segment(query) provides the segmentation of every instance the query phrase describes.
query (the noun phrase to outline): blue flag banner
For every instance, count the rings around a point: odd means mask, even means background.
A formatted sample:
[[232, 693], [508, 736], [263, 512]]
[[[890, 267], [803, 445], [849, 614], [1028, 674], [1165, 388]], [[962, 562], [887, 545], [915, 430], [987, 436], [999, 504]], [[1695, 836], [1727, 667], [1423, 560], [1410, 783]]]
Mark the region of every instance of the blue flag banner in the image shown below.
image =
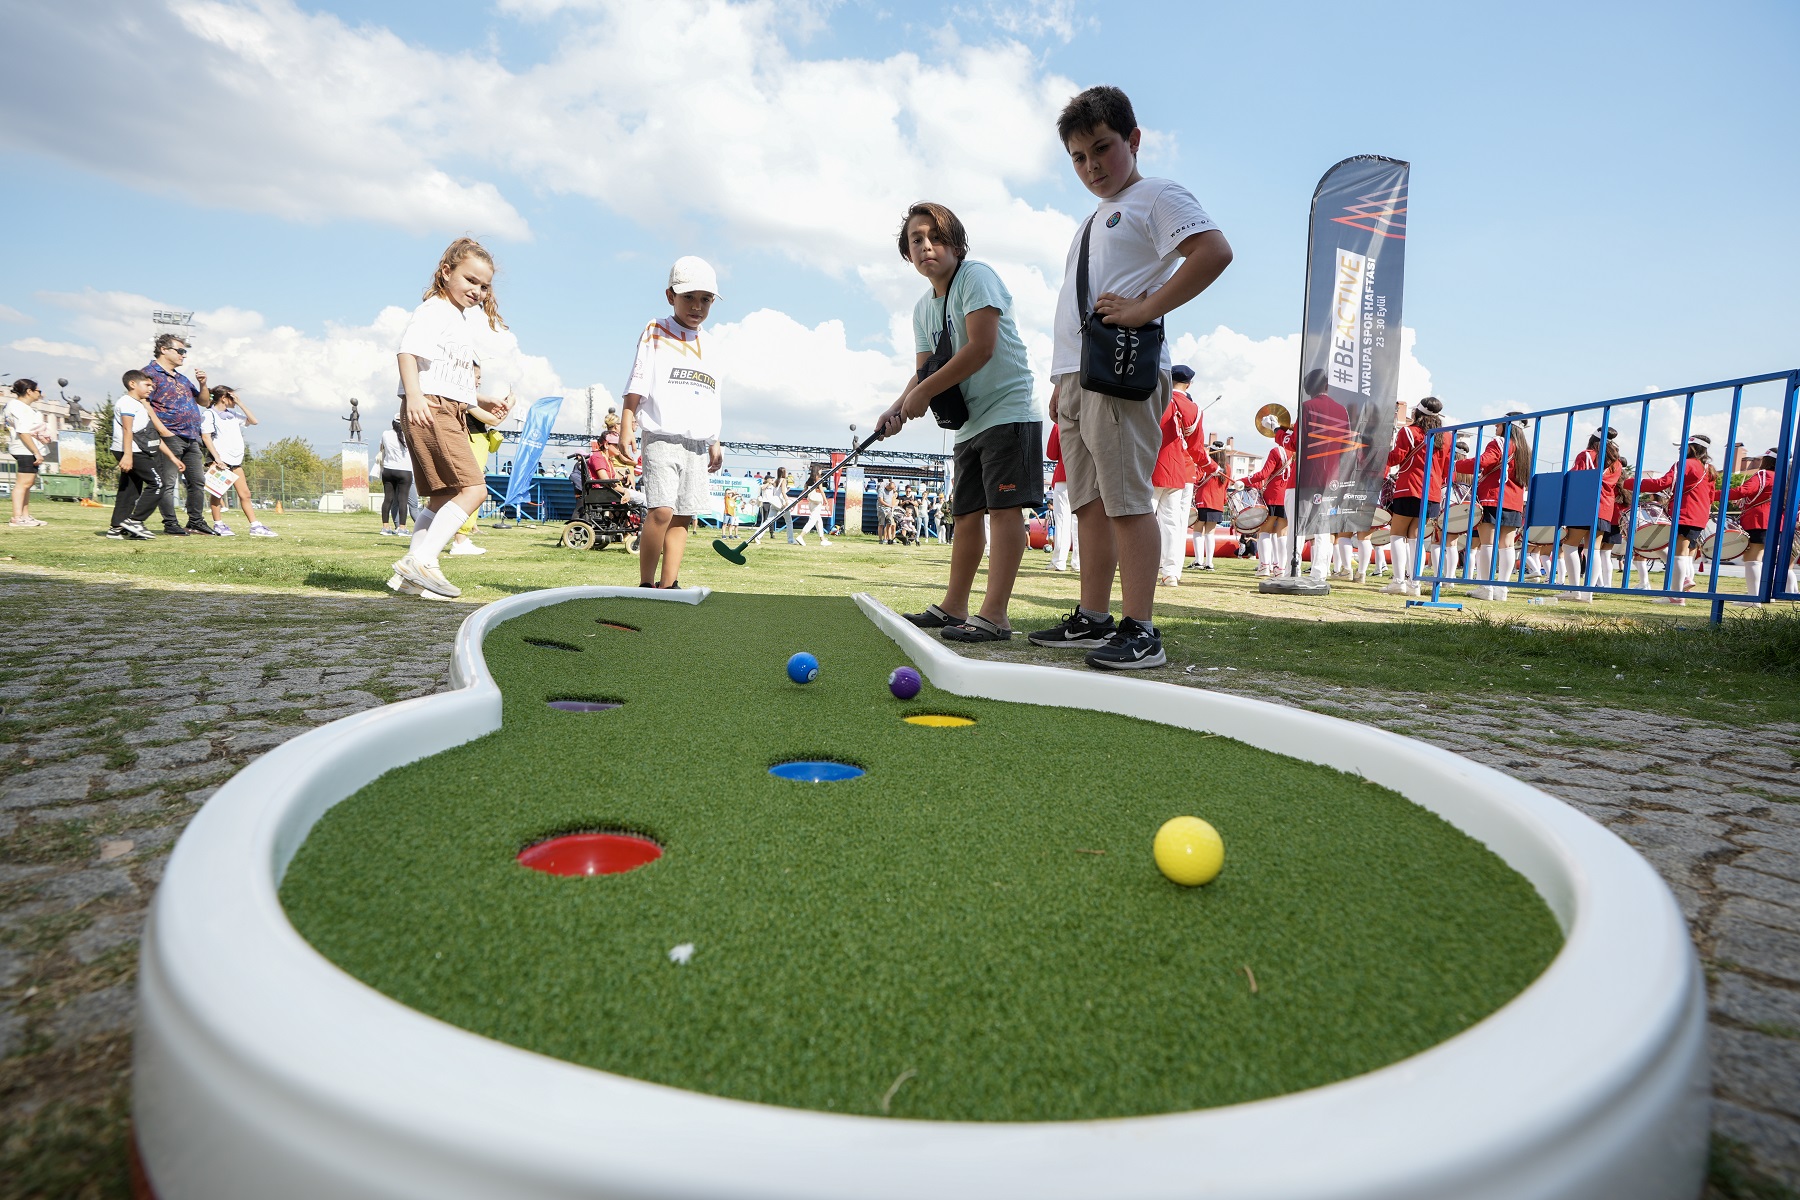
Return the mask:
[[1394, 433], [1396, 396], [1401, 350], [1401, 319], [1409, 164], [1381, 156], [1360, 156], [1339, 162], [1320, 180], [1314, 195], [1310, 226], [1301, 373], [1297, 410], [1296, 478], [1290, 500], [1290, 522], [1299, 535], [1370, 529]]
[[506, 495], [501, 504], [501, 508], [514, 507], [529, 493], [537, 466], [544, 450], [563, 401], [563, 396], [546, 396], [533, 403], [524, 421]]

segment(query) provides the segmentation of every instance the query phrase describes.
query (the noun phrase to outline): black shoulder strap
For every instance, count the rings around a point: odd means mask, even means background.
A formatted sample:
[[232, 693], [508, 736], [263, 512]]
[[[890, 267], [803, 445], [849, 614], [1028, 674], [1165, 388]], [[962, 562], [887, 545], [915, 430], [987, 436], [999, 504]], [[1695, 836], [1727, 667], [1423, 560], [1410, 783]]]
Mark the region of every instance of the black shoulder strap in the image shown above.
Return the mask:
[[944, 305], [941, 338], [951, 336], [951, 329], [949, 304], [953, 287], [964, 261], [960, 259], [947, 286], [943, 303]]
[[1089, 301], [1090, 293], [1088, 277], [1089, 251], [1089, 241], [1091, 233], [1091, 227], [1098, 212], [1091, 215], [1084, 226], [1080, 245], [1077, 283], [1078, 321], [1085, 323], [1091, 312]]

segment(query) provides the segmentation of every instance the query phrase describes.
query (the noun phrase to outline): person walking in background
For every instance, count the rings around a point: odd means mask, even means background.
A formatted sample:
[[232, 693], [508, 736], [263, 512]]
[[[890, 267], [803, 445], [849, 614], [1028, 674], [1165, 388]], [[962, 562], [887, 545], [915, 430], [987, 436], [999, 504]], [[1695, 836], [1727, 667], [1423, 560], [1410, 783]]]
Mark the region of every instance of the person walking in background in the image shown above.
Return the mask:
[[776, 491], [771, 480], [764, 476], [759, 484], [758, 495], [758, 514], [756, 527], [759, 531], [753, 540], [753, 544], [760, 544], [763, 533], [767, 532], [765, 527], [776, 511]]
[[412, 482], [412, 461], [404, 439], [401, 417], [397, 415], [381, 437], [377, 453], [377, 467], [382, 486], [383, 499], [381, 536], [400, 536], [405, 534], [410, 515]]
[[832, 544], [827, 537], [824, 526], [826, 500], [816, 468], [806, 482], [800, 510], [807, 514], [808, 519], [799, 537], [799, 544], [804, 545], [804, 534], [808, 532], [818, 532], [820, 546], [828, 546]]
[[[165, 457], [159, 464], [163, 487], [160, 501], [165, 532], [174, 536], [214, 532], [204, 519], [207, 496], [204, 479], [205, 465], [201, 434], [202, 410], [212, 404], [204, 371], [196, 371], [192, 382], [179, 372], [190, 350], [186, 338], [168, 332], [155, 338], [153, 360], [143, 368], [156, 384], [148, 402], [170, 434], [164, 439], [180, 470]], [[181, 523], [177, 502], [184, 480], [186, 495], [186, 526]]]
[[1160, 447], [1150, 475], [1161, 548], [1157, 577], [1158, 586], [1178, 586], [1183, 565], [1186, 535], [1192, 508], [1193, 487], [1199, 473], [1197, 461], [1207, 459], [1199, 410], [1186, 390], [1195, 373], [1185, 365], [1175, 365], [1170, 372], [1174, 388], [1160, 418]]
[[156, 509], [161, 486], [154, 462], [164, 451], [162, 426], [145, 402], [154, 384], [148, 375], [135, 369], [124, 372], [121, 382], [126, 394], [114, 402], [110, 447], [117, 458], [118, 476], [115, 503], [107, 538], [147, 541], [156, 537], [141, 524]]
[[38, 478], [39, 465], [47, 438], [47, 425], [33, 406], [41, 397], [41, 392], [33, 379], [21, 378], [12, 382], [12, 395], [3, 406], [4, 423], [8, 433], [9, 452], [14, 457], [18, 472], [12, 494], [12, 518], [9, 524], [14, 527], [40, 527], [47, 524], [31, 515], [29, 509], [29, 495]]
[[889, 544], [894, 540], [898, 501], [898, 490], [892, 479], [883, 479], [877, 490], [878, 540], [883, 544]]
[[[201, 439], [213, 467], [230, 472], [229, 487], [234, 491], [246, 521], [249, 534], [255, 537], [277, 537], [276, 533], [255, 518], [250, 491], [243, 470], [246, 448], [244, 426], [258, 424], [257, 420], [231, 388], [221, 386], [212, 389], [213, 404], [202, 414]], [[233, 532], [222, 518], [225, 501], [224, 494], [212, 495], [209, 488], [209, 500], [214, 534], [233, 537]]]
[[1072, 551], [1074, 570], [1080, 571], [1080, 552], [1077, 537], [1077, 519], [1069, 502], [1066, 473], [1062, 459], [1059, 427], [1053, 423], [1046, 444], [1045, 456], [1056, 464], [1051, 477], [1050, 499], [1050, 517], [1052, 528], [1051, 568], [1059, 573], [1068, 570]]

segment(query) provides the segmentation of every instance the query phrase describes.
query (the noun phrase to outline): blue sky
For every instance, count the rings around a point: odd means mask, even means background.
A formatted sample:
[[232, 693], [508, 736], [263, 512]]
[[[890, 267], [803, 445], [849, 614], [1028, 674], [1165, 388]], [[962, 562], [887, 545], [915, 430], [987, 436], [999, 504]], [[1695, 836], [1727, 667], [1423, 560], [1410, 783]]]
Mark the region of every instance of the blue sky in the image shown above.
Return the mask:
[[[1126, 87], [1150, 136], [1144, 169], [1187, 183], [1233, 241], [1237, 263], [1170, 323], [1206, 394], [1225, 394], [1208, 425], [1259, 448], [1248, 413], [1292, 392], [1309, 196], [1322, 171], [1348, 154], [1384, 153], [1413, 163], [1404, 321], [1417, 335], [1401, 398], [1436, 391], [1458, 419], [1800, 366], [1799, 209], [1800, 5], [1386, 5], [1377, 10], [1320, 4], [761, 4], [508, 0], [494, 6], [139, 0], [64, 7], [0, 0], [19, 65], [0, 82], [0, 143], [9, 252], [0, 290], [0, 372], [55, 377], [94, 397], [145, 356], [150, 306], [200, 310], [197, 361], [257, 399], [269, 430], [335, 441], [346, 395], [391, 396], [394, 307], [410, 309], [447, 239], [474, 232], [500, 259], [499, 300], [518, 340], [520, 392], [618, 386], [674, 256], [700, 252], [720, 266], [729, 438], [836, 443], [899, 391], [910, 355], [895, 334], [922, 285], [893, 250], [893, 231], [910, 200], [934, 197], [965, 216], [975, 250], [1006, 278], [1040, 372], [1047, 364], [1047, 314], [1074, 219], [1092, 207], [1055, 143], [1054, 110], [1073, 89], [1104, 81]], [[907, 439], [936, 449], [935, 430]]]

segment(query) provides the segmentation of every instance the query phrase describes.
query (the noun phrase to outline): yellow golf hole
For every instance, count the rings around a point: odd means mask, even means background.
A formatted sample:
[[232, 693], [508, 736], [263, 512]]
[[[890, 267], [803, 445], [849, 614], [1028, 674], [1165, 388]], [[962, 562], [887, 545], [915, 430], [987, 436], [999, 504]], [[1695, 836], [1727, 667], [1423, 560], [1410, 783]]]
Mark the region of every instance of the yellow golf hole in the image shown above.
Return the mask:
[[975, 721], [969, 718], [950, 715], [936, 714], [921, 714], [904, 717], [905, 722], [917, 725], [938, 728], [960, 727], [974, 725]]

